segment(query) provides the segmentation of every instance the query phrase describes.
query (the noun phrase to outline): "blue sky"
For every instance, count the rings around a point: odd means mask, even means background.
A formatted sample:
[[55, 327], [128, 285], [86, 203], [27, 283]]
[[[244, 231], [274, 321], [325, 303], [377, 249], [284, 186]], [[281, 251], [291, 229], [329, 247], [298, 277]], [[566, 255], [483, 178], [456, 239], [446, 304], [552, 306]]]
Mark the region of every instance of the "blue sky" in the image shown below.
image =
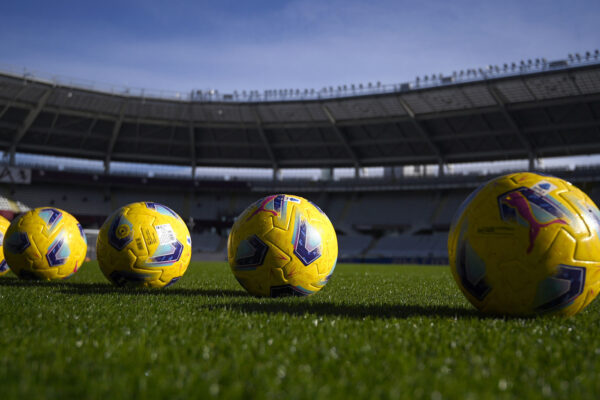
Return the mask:
[[193, 89], [217, 88], [222, 92], [287, 88], [320, 88], [324, 86], [369, 82], [396, 83], [411, 81], [418, 75], [443, 73], [543, 56], [549, 60], [565, 58], [568, 53], [592, 51], [600, 47], [600, 1], [559, 0], [495, 1], [360, 1], [350, 0], [266, 1], [154, 1], [22, 1], [5, 1], [0, 12], [0, 69], [10, 67], [111, 84], [188, 92]]

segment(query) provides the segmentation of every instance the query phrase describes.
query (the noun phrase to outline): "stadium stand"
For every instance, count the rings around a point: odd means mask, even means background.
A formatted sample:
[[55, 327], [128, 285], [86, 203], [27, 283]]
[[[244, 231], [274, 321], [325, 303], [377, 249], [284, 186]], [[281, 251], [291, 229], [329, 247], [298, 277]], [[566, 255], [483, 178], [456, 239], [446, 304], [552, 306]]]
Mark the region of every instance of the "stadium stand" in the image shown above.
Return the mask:
[[346, 214], [352, 215], [352, 221], [355, 227], [363, 225], [374, 227], [381, 227], [389, 229], [400, 229], [404, 230], [410, 227], [417, 227], [421, 224], [425, 224], [429, 225], [433, 212], [438, 200], [436, 193], [431, 191], [421, 192], [416, 192], [408, 191], [403, 193], [400, 198], [390, 196], [386, 193], [361, 193], [352, 204]]
[[439, 192], [439, 201], [433, 214], [431, 222], [433, 227], [438, 227], [443, 228], [449, 226], [452, 220], [453, 215], [463, 201], [468, 196], [469, 192], [464, 190], [453, 190], [449, 191]]
[[371, 236], [367, 235], [355, 234], [348, 234], [346, 235], [338, 235], [339, 258], [345, 260], [360, 260], [364, 255], [368, 247], [373, 240]]
[[[22, 167], [31, 171], [31, 179], [19, 182], [1, 178], [0, 213], [10, 216], [36, 206], [51, 205], [73, 212], [87, 229], [97, 229], [113, 210], [126, 203], [147, 199], [168, 204], [190, 223], [195, 259], [224, 259], [227, 233], [235, 217], [253, 202], [268, 193], [294, 193], [311, 199], [327, 213], [338, 231], [341, 260], [359, 261], [368, 260], [439, 263], [446, 262], [446, 238], [453, 214], [468, 193], [491, 177], [484, 169], [468, 175], [452, 166], [462, 163], [522, 160], [528, 170], [540, 169], [580, 184], [597, 203], [600, 199], [600, 170], [596, 167], [544, 169], [535, 163], [541, 158], [600, 154], [600, 63], [598, 58], [539, 63], [505, 71], [487, 70], [464, 77], [454, 76], [434, 81], [371, 88], [360, 91], [329, 91], [300, 95], [272, 92], [245, 97], [196, 94], [187, 99], [150, 98], [139, 94], [111, 93], [0, 72], [0, 147], [4, 168]], [[242, 175], [202, 176], [202, 167], [227, 167], [262, 168], [260, 177]], [[70, 157], [67, 163], [24, 162], [27, 155]], [[286, 168], [312, 168], [315, 172], [302, 178], [281, 179]], [[372, 178], [361, 173], [369, 167], [382, 167], [384, 173]], [[127, 163], [164, 164], [165, 169], [156, 173], [144, 164]], [[335, 172], [343, 168], [356, 172], [340, 179]]]

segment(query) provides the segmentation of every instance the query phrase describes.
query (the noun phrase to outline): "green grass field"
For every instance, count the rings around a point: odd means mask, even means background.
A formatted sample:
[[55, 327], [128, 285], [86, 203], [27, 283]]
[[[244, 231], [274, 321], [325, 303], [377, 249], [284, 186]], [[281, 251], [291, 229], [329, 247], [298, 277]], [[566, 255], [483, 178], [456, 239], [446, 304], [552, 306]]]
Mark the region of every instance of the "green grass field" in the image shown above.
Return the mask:
[[194, 263], [178, 285], [159, 291], [117, 289], [109, 285], [95, 263], [89, 263], [69, 281], [57, 283], [19, 281], [11, 275], [0, 278], [0, 395], [1, 399], [66, 398], [118, 399], [151, 398], [186, 399], [190, 398], [345, 399], [349, 398], [462, 399], [543, 398], [595, 399], [600, 397], [600, 310], [598, 300], [574, 318], [497, 319], [481, 317], [462, 296], [451, 277], [447, 267], [340, 265], [330, 283], [320, 292], [309, 298], [260, 299], [248, 296], [234, 279], [226, 263]]

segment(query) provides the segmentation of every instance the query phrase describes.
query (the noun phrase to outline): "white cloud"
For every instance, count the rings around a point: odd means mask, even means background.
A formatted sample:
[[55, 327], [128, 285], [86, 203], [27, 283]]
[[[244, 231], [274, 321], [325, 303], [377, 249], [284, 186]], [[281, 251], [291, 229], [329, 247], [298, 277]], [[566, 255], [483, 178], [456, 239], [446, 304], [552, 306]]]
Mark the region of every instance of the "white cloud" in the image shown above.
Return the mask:
[[197, 19], [197, 31], [190, 25], [179, 31], [156, 3], [149, 3], [141, 9], [143, 18], [156, 19], [157, 29], [147, 34], [123, 26], [113, 27], [90, 23], [87, 29], [75, 33], [61, 24], [41, 38], [38, 32], [15, 32], [7, 38], [4, 54], [8, 62], [58, 74], [134, 86], [188, 91], [194, 88], [217, 88], [224, 92], [236, 89], [316, 88], [372, 81], [395, 83], [413, 80], [416, 75], [451, 72], [455, 70], [538, 57], [561, 58], [569, 52], [594, 50], [600, 30], [585, 3], [545, 4], [512, 2], [498, 3], [462, 1], [450, 2], [428, 2], [416, 8], [409, 2], [366, 3], [357, 1], [333, 2], [293, 1], [266, 12], [227, 14], [221, 10], [191, 7], [186, 17], [186, 4], [175, 5], [176, 22], [189, 23]]

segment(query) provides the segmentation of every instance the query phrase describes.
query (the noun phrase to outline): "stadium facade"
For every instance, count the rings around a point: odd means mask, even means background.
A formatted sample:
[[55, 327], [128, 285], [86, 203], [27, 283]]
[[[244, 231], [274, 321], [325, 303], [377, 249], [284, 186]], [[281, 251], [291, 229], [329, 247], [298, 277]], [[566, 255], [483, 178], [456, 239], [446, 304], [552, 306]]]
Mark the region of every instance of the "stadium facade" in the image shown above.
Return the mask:
[[[454, 163], [522, 160], [525, 169], [539, 169], [538, 158], [567, 157], [600, 153], [600, 61], [597, 54], [551, 62], [539, 61], [433, 77], [401, 85], [356, 87], [344, 90], [326, 88], [318, 92], [282, 91], [228, 95], [194, 92], [186, 99], [155, 98], [140, 94], [114, 93], [0, 72], [0, 147], [4, 155], [0, 209], [9, 216], [35, 206], [52, 205], [73, 212], [87, 228], [97, 227], [112, 210], [125, 203], [150, 199], [170, 205], [193, 225], [194, 258], [223, 258], [227, 231], [236, 215], [259, 196], [274, 192], [295, 193], [310, 198], [324, 209], [338, 230], [341, 259], [443, 263], [447, 261], [446, 236], [455, 209], [471, 190], [489, 178], [484, 172], [466, 175], [449, 173]], [[92, 160], [102, 168], [58, 170], [48, 165], [32, 168], [18, 161], [21, 154], [36, 154]], [[171, 178], [164, 176], [124, 176], [113, 172], [118, 162], [160, 164], [185, 167], [188, 172]], [[196, 174], [200, 166], [262, 168], [271, 171], [269, 179], [210, 179]], [[599, 203], [598, 169], [582, 168], [547, 171], [575, 182]], [[319, 172], [318, 179], [281, 180], [279, 172], [288, 168], [310, 168]], [[368, 167], [382, 167], [385, 173], [378, 178], [363, 178], [359, 172]], [[333, 171], [342, 167], [356, 172], [347, 179], [332, 180]], [[434, 175], [404, 174], [408, 166], [422, 172], [435, 165]]]

